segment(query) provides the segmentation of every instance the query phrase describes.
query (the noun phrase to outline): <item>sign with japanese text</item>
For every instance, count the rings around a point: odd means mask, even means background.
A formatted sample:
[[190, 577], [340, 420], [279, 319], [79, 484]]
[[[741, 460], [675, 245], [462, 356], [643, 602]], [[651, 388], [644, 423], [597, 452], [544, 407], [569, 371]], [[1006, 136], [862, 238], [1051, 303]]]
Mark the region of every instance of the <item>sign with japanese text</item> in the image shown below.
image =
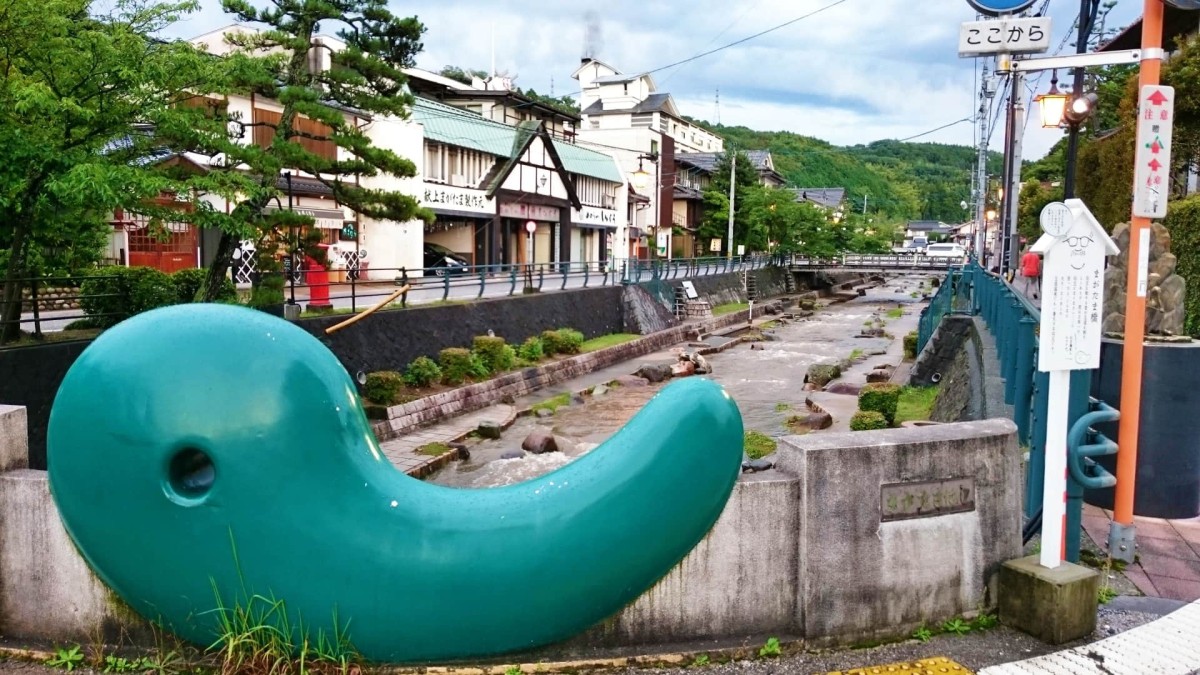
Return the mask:
[[426, 184], [421, 204], [436, 211], [440, 208], [449, 210], [476, 213], [483, 215], [493, 215], [495, 211], [495, 201], [487, 198], [485, 191], [444, 185]]
[[975, 507], [975, 483], [973, 477], [947, 480], [890, 484], [881, 485], [881, 521], [885, 522], [935, 516], [973, 511]]
[[560, 209], [556, 207], [522, 202], [501, 202], [498, 213], [503, 217], [524, 220], [531, 220], [551, 222], [558, 222], [560, 217]]
[[594, 227], [611, 227], [615, 228], [617, 225], [617, 211], [611, 209], [607, 209], [589, 206], [584, 206], [580, 209], [576, 210], [572, 209], [572, 222], [579, 225]]
[[1169, 190], [1175, 91], [1172, 87], [1154, 85], [1141, 88], [1137, 130], [1133, 216], [1160, 219], [1166, 216]]
[[985, 14], [995, 16], [1003, 14], [1015, 14], [1023, 11], [1033, 5], [1036, 0], [968, 0], [968, 4], [979, 12]]
[[714, 238], [710, 240], [710, 245], [709, 252], [720, 252], [722, 249], [722, 244], [723, 240], [718, 238]]
[[976, 56], [982, 54], [1000, 53], [1017, 54], [1046, 52], [1050, 47], [1051, 27], [1051, 20], [1049, 16], [1023, 19], [1010, 18], [962, 23], [960, 31], [958, 52], [960, 56]]
[[1104, 301], [1104, 270], [1106, 257], [1117, 253], [1117, 247], [1080, 199], [1070, 199], [1064, 203], [1071, 211], [1070, 228], [1058, 236], [1044, 234], [1031, 250], [1043, 255], [1038, 369], [1043, 372], [1095, 369], [1099, 367]]

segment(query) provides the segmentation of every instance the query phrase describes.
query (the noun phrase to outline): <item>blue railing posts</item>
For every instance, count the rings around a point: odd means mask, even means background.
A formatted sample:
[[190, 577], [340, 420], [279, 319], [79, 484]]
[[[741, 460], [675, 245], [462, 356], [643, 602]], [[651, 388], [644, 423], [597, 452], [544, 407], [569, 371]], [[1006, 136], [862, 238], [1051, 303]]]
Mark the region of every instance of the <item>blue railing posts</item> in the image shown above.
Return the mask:
[[587, 263], [584, 263], [584, 282], [583, 287], [586, 288], [588, 287], [590, 276], [590, 271], [591, 265]]
[[443, 286], [443, 295], [442, 300], [445, 301], [448, 299], [450, 290], [450, 274], [446, 273], [442, 274]]
[[570, 263], [564, 263], [560, 264], [560, 268], [562, 275], [562, 284], [559, 290], [565, 290], [568, 282], [568, 278], [570, 267]]
[[544, 279], [544, 274], [545, 270], [544, 266], [539, 266], [538, 271], [538, 285], [537, 289], [539, 292], [542, 290]]
[[510, 267], [509, 275], [510, 277], [510, 289], [509, 294], [510, 296], [514, 295], [517, 283], [518, 275], [517, 271], [517, 267], [515, 265]]
[[1041, 509], [1044, 485], [1047, 408], [1049, 398], [1049, 374], [1039, 371], [1034, 374], [1034, 386], [1033, 405], [1031, 411], [1031, 426], [1029, 452], [1026, 474], [1026, 516], [1032, 518]]
[[477, 299], [482, 298], [486, 289], [487, 273], [487, 267], [481, 267], [478, 274], [479, 280], [479, 290], [477, 295]]
[[1023, 445], [1029, 445], [1029, 436], [1034, 374], [1036, 367], [1035, 357], [1036, 339], [1035, 329], [1038, 323], [1028, 314], [1023, 314], [1018, 322], [1016, 371], [1013, 400], [1014, 412], [1014, 421], [1017, 425], [1019, 442]]

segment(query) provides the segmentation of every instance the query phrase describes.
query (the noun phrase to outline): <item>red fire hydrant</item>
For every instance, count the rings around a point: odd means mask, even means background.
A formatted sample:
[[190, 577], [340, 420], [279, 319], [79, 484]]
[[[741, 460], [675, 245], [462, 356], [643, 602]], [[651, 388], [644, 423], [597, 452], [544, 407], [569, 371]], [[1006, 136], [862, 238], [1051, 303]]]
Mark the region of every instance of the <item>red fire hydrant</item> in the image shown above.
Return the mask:
[[307, 282], [309, 287], [309, 302], [307, 307], [308, 311], [319, 311], [333, 309], [330, 301], [329, 282], [329, 274], [325, 267], [312, 257], [305, 255], [305, 261]]

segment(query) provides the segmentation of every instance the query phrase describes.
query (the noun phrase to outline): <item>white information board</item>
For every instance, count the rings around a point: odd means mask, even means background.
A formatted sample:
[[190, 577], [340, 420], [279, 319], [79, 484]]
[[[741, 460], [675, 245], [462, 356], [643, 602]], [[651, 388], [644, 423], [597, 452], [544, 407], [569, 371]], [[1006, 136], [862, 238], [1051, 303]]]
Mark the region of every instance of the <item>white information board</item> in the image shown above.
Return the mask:
[[1043, 235], [1032, 250], [1043, 254], [1038, 370], [1044, 372], [1094, 369], [1099, 367], [1104, 301], [1104, 274], [1106, 257], [1117, 253], [1117, 247], [1080, 199], [1072, 199], [1064, 202], [1071, 212], [1070, 227], [1062, 236]]
[[688, 299], [698, 299], [699, 297], [697, 290], [696, 290], [692, 281], [683, 281], [682, 285], [686, 293]]

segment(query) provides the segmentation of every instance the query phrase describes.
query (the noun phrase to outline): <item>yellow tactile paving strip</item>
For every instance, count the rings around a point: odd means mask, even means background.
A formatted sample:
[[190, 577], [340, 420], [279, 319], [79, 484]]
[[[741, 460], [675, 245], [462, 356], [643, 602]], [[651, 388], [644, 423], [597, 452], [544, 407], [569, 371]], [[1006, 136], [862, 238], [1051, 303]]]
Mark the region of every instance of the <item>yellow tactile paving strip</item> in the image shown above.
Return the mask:
[[937, 657], [913, 662], [861, 668], [844, 671], [834, 671], [827, 675], [973, 675], [970, 671], [955, 662], [943, 657]]

